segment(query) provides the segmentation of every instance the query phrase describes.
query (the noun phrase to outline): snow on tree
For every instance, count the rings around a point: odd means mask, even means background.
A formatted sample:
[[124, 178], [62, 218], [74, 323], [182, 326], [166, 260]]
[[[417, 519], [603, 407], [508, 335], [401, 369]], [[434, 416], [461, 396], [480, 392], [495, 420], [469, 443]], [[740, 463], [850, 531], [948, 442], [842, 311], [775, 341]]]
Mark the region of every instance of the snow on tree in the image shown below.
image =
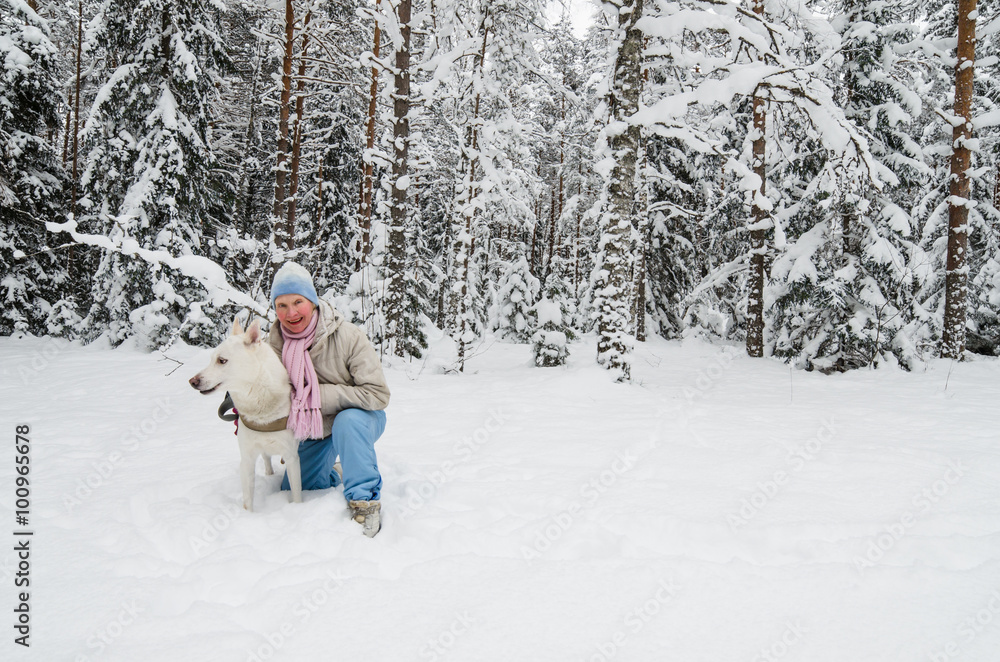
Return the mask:
[[639, 96], [641, 88], [643, 33], [637, 26], [643, 15], [643, 0], [623, 0], [606, 4], [617, 16], [609, 43], [609, 59], [612, 63], [609, 69], [605, 105], [606, 123], [598, 143], [602, 159], [597, 166], [606, 176], [606, 188], [601, 200], [600, 235], [599, 251], [591, 280], [593, 293], [593, 312], [598, 332], [598, 362], [614, 373], [619, 381], [630, 381], [630, 354], [632, 346], [630, 309], [632, 295], [630, 274], [633, 267], [632, 252], [637, 209], [636, 183], [641, 131], [634, 117], [639, 109]]
[[540, 69], [534, 40], [542, 11], [536, 0], [510, 0], [487, 2], [480, 0], [458, 0], [437, 5], [435, 16], [440, 33], [425, 60], [430, 79], [423, 86], [422, 96], [442, 99], [445, 111], [441, 115], [449, 124], [458, 156], [454, 171], [454, 196], [451, 202], [450, 265], [446, 324], [458, 347], [458, 370], [463, 368], [468, 345], [476, 338], [475, 264], [480, 248], [475, 244], [484, 226], [489, 240], [498, 217], [519, 224], [524, 220], [532, 220], [533, 214], [526, 201], [533, 197], [531, 151], [518, 140], [531, 132], [528, 102], [534, 95], [532, 78]]
[[518, 343], [526, 343], [531, 339], [534, 330], [530, 324], [530, 310], [539, 297], [540, 283], [532, 274], [526, 257], [522, 255], [507, 265], [500, 280], [495, 302], [490, 312], [491, 325], [499, 337]]
[[569, 285], [558, 270], [553, 270], [546, 280], [541, 299], [530, 309], [531, 327], [535, 329], [532, 339], [535, 365], [539, 367], [551, 367], [564, 365], [569, 355], [568, 341], [575, 339], [575, 334], [572, 328], [573, 311], [572, 294]]
[[235, 284], [248, 293], [265, 299], [270, 271], [274, 176], [270, 165], [274, 155], [274, 129], [277, 121], [267, 109], [267, 82], [276, 69], [275, 59], [269, 57], [270, 43], [265, 39], [270, 23], [266, 8], [246, 2], [231, 5], [221, 19], [233, 68], [213, 108], [213, 147], [219, 171], [229, 173], [229, 178], [221, 180], [230, 191], [226, 198], [232, 200], [232, 221], [227, 227], [217, 226], [215, 244], [209, 254], [222, 265]]
[[392, 100], [393, 120], [392, 143], [392, 163], [386, 185], [389, 190], [387, 201], [389, 205], [385, 270], [387, 279], [387, 290], [384, 302], [387, 323], [386, 332], [392, 353], [398, 356], [413, 356], [419, 358], [427, 345], [426, 336], [423, 331], [424, 305], [418, 289], [414, 263], [415, 249], [411, 250], [410, 243], [413, 239], [412, 226], [408, 221], [415, 208], [411, 203], [411, 184], [410, 149], [411, 135], [410, 118], [415, 107], [411, 102], [412, 0], [399, 0], [386, 25], [386, 32], [395, 54]]
[[953, 128], [950, 183], [947, 255], [945, 282], [945, 312], [942, 339], [941, 357], [960, 359], [965, 349], [968, 291], [969, 208], [972, 202], [969, 172], [972, 165], [973, 132], [972, 127], [972, 112], [975, 52], [976, 48], [976, 0], [957, 0], [957, 39], [953, 115], [951, 121]]
[[[991, 351], [979, 329], [989, 329], [990, 309], [982, 307], [989, 301], [991, 247], [996, 245], [996, 207], [993, 200], [996, 180], [988, 181], [983, 175], [994, 169], [983, 162], [983, 140], [972, 134], [991, 129], [1000, 118], [991, 112], [997, 101], [990, 98], [990, 85], [983, 85], [985, 67], [995, 67], [995, 51], [976, 44], [978, 20], [963, 21], [955, 3], [936, 1], [927, 4], [920, 47], [927, 57], [933, 85], [925, 94], [929, 111], [921, 128], [929, 160], [936, 169], [914, 214], [920, 219], [921, 237], [912, 262], [920, 280], [920, 289], [915, 293], [912, 337], [927, 353], [940, 351], [942, 356], [959, 357], [970, 332], [977, 351]], [[988, 45], [997, 29], [996, 10], [987, 4], [983, 33]], [[977, 19], [978, 10], [965, 18]], [[967, 62], [960, 69], [959, 60]]]
[[[782, 204], [776, 215], [790, 245], [772, 266], [775, 300], [773, 307], [774, 353], [805, 367], [836, 370], [900, 361], [909, 366], [920, 360], [908, 337], [909, 303], [918, 285], [909, 261], [915, 244], [913, 218], [909, 212], [929, 174], [922, 148], [906, 134], [922, 111], [922, 100], [916, 91], [922, 83], [918, 68], [909, 68], [899, 51], [914, 35], [899, 4], [872, 5], [849, 0], [833, 27], [840, 33], [842, 59], [838, 73], [845, 117], [866, 137], [872, 157], [893, 175], [882, 175], [880, 187], [862, 169], [863, 163], [848, 158], [831, 173], [822, 159], [807, 158], [778, 178], [810, 193], [795, 204]], [[799, 153], [822, 154], [821, 146], [810, 140]]]
[[[741, 192], [749, 220], [739, 232], [746, 238], [746, 252], [709, 270], [695, 289], [698, 297], [736, 278], [742, 281], [744, 300], [736, 303], [732, 320], [746, 326], [748, 354], [765, 355], [773, 345], [766, 325], [771, 315], [770, 304], [781, 295], [789, 272], [770, 274], [768, 266], [801, 237], [815, 241], [812, 225], [829, 222], [829, 217], [811, 216], [807, 208], [842, 181], [863, 181], [878, 189], [896, 177], [871, 155], [867, 133], [848, 120], [835, 102], [835, 93], [826, 80], [829, 56], [840, 43], [831, 25], [802, 4], [757, 5], [749, 12], [734, 4], [661, 2], [643, 28], [655, 41], [650, 49], [681, 47], [689, 63], [682, 83], [673, 93], [662, 95], [639, 113], [638, 121], [668, 130], [690, 116], [692, 103], [707, 109], [720, 108], [724, 114], [712, 119], [713, 130], [696, 133], [678, 129], [673, 134], [686, 141], [689, 149], [718, 151], [729, 144], [722, 187]], [[742, 124], [742, 143], [725, 136]], [[731, 206], [732, 200], [724, 197], [712, 203]], [[802, 224], [788, 228], [781, 225], [791, 219]], [[706, 11], [715, 17], [706, 24]], [[727, 235], [717, 230], [716, 239]]]
[[[1000, 8], [995, 5], [980, 7], [981, 14], [977, 21], [977, 39], [979, 52], [987, 57], [977, 58], [977, 69], [983, 73], [976, 80], [976, 117], [972, 124], [982, 144], [977, 155], [981, 169], [993, 172], [992, 183], [989, 177], [974, 177], [973, 182], [977, 203], [976, 209], [982, 218], [977, 231], [970, 235], [971, 270], [969, 327], [967, 331], [967, 350], [992, 356], [1000, 353], [1000, 59], [985, 54], [995, 54], [1000, 43]], [[973, 213], [972, 220], [977, 223], [977, 214]]]
[[[218, 29], [218, 13], [225, 9], [218, 3], [158, 0], [120, 2], [108, 0], [92, 23], [90, 37], [106, 56], [109, 67], [82, 133], [89, 150], [81, 184], [86, 196], [80, 201], [82, 221], [114, 241], [134, 242], [142, 248], [165, 251], [174, 256], [203, 254], [205, 235], [227, 215], [218, 194], [211, 125], [213, 103], [218, 97], [219, 74], [229, 63]], [[135, 334], [142, 346], [153, 348], [168, 344], [179, 334], [191, 342], [211, 343], [223, 336], [226, 324], [205, 300], [204, 288], [196, 281], [162, 264], [152, 266], [115, 251], [105, 254], [96, 273], [92, 292], [94, 301], [86, 321], [92, 337], [105, 332], [114, 345]]]
[[[39, 16], [33, 8], [21, 0], [1, 0], [0, 5], [0, 275], [0, 299], [3, 305], [0, 315], [0, 334], [22, 333], [72, 335], [72, 310], [76, 304], [69, 291], [65, 261], [48, 251], [43, 223], [62, 215], [66, 181], [50, 138], [59, 125], [60, 94], [55, 76], [58, 52], [51, 39], [49, 22]], [[48, 324], [54, 303], [58, 311], [53, 319], [71, 323]]]

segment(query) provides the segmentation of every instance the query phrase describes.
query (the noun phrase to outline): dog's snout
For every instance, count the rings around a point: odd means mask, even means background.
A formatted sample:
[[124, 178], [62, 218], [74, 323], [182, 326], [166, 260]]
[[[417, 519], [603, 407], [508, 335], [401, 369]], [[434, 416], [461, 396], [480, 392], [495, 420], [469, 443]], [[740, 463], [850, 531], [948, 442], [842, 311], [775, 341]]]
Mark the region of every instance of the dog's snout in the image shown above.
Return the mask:
[[189, 384], [195, 389], [199, 389], [201, 381], [201, 375], [196, 375], [189, 380]]

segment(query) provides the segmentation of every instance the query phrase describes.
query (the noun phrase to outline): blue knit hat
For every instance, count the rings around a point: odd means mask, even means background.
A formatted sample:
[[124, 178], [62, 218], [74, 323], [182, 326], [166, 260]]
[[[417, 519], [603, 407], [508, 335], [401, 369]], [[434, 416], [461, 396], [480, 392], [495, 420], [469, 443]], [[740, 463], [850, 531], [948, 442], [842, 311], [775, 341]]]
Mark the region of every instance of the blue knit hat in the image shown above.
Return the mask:
[[318, 306], [319, 300], [313, 282], [312, 277], [305, 268], [294, 262], [287, 262], [277, 271], [272, 282], [271, 295], [271, 305], [274, 306], [277, 297], [287, 294], [299, 294]]

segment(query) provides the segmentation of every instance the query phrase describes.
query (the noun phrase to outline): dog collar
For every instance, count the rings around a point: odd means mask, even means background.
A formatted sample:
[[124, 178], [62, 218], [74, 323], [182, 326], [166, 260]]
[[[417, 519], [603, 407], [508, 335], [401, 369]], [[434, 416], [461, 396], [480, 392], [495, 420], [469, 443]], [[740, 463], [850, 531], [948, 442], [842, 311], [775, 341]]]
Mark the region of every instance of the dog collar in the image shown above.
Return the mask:
[[255, 424], [250, 422], [240, 414], [239, 419], [241, 424], [246, 426], [249, 429], [260, 432], [276, 432], [286, 429], [287, 425], [288, 417], [284, 417], [266, 424]]

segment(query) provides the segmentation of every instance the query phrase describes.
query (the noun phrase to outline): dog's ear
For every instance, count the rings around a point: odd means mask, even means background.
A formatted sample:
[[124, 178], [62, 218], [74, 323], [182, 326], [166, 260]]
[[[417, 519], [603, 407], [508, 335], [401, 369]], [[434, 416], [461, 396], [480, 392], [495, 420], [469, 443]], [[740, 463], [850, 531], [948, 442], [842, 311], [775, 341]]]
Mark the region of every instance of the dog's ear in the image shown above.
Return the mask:
[[261, 337], [260, 322], [259, 318], [253, 321], [248, 328], [245, 335], [244, 342], [248, 345], [258, 342]]
[[243, 331], [242, 327], [239, 321], [238, 317], [234, 317], [233, 324], [231, 330], [231, 335], [242, 335]]

